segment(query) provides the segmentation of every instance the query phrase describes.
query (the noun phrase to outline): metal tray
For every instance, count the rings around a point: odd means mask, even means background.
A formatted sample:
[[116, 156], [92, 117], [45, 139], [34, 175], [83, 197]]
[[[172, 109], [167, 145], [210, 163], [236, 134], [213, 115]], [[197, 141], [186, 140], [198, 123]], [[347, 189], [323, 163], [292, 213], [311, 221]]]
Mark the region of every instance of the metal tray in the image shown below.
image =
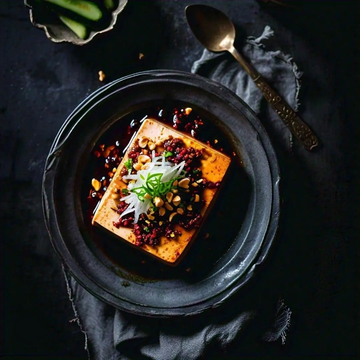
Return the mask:
[[[83, 101], [69, 116], [59, 131], [50, 150], [45, 167], [42, 196], [45, 221], [53, 246], [65, 265], [77, 281], [93, 295], [117, 308], [140, 315], [158, 317], [184, 316], [199, 313], [220, 305], [250, 280], [265, 258], [276, 234], [280, 213], [279, 186], [280, 176], [276, 155], [266, 132], [249, 107], [233, 93], [220, 85], [202, 77], [188, 73], [169, 70], [155, 70], [135, 74], [119, 79], [99, 89]], [[210, 240], [206, 241], [199, 236], [181, 264], [173, 269], [147, 258], [129, 246], [88, 226], [83, 214], [82, 199], [82, 184], [90, 153], [98, 139], [109, 129], [128, 114], [151, 104], [163, 103], [168, 101], [176, 101], [191, 104], [204, 113], [226, 136], [242, 163], [241, 173], [230, 176], [221, 193], [222, 201], [216, 206], [227, 216], [219, 217], [214, 213], [207, 219], [202, 231], [210, 234]]]

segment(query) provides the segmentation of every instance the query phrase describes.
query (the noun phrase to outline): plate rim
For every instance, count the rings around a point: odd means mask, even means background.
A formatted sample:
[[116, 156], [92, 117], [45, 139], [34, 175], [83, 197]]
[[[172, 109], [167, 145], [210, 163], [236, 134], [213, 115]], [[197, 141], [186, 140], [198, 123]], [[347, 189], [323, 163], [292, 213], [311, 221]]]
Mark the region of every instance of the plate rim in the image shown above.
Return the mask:
[[[43, 179], [42, 195], [43, 209], [46, 225], [52, 245], [62, 261], [73, 277], [86, 289], [95, 296], [117, 308], [139, 315], [154, 317], [160, 317], [185, 316], [197, 314], [211, 308], [217, 307], [238, 290], [253, 277], [259, 267], [266, 258], [277, 231], [279, 225], [280, 209], [280, 191], [279, 187], [280, 179], [280, 172], [277, 157], [269, 137], [264, 128], [251, 109], [235, 94], [228, 89], [217, 83], [201, 76], [185, 72], [172, 70], [151, 70], [128, 75], [116, 80], [100, 88], [91, 94], [81, 102], [70, 114], [60, 128], [55, 138], [46, 161]], [[46, 176], [47, 170], [55, 158], [54, 156], [59, 150], [59, 141], [61, 143], [61, 136], [74, 119], [88, 106], [98, 97], [103, 95], [107, 91], [128, 80], [133, 81], [140, 78], [159, 78], [159, 76], [164, 78], [168, 77], [183, 78], [189, 80], [189, 77], [208, 84], [222, 94], [221, 98], [224, 99], [224, 94], [232, 100], [227, 102], [238, 110], [248, 120], [260, 137], [269, 164], [270, 174], [272, 182], [273, 198], [268, 227], [265, 234], [261, 245], [252, 265], [244, 275], [241, 280], [237, 279], [234, 285], [214, 297], [222, 296], [214, 302], [212, 297], [206, 301], [199, 304], [191, 305], [192, 309], [187, 308], [184, 314], [184, 307], [176, 308], [166, 308], [159, 312], [159, 308], [153, 308], [129, 302], [126, 302], [127, 307], [123, 307], [118, 305], [119, 299], [115, 302], [110, 299], [114, 296], [107, 292], [94, 282], [96, 289], [90, 288], [83, 279], [85, 276], [87, 280], [93, 281], [77, 265], [75, 260], [71, 257], [71, 261], [66, 260], [57, 247], [52, 235], [48, 211], [48, 206], [46, 192]], [[74, 268], [81, 272], [81, 276], [72, 270]], [[240, 103], [240, 108], [233, 103]]]

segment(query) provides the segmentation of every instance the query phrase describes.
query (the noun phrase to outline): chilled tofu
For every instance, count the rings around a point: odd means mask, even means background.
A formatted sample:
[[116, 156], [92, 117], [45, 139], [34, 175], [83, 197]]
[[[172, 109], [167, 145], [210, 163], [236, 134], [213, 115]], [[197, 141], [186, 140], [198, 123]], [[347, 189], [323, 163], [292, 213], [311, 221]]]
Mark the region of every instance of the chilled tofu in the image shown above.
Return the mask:
[[[165, 262], [170, 265], [177, 265], [185, 252], [194, 240], [200, 228], [190, 229], [185, 229], [176, 223], [176, 217], [172, 220], [174, 223], [174, 229], [180, 231], [182, 234], [170, 239], [162, 236], [158, 245], [153, 246], [146, 244], [139, 246], [135, 245], [136, 239], [132, 228], [122, 226], [118, 227], [114, 226], [114, 222], [118, 221], [120, 216], [116, 211], [120, 196], [119, 190], [127, 188], [127, 183], [122, 179], [121, 171], [124, 167], [127, 160], [129, 152], [135, 143], [138, 143], [141, 147], [144, 140], [152, 144], [153, 149], [158, 146], [155, 150], [160, 152], [159, 145], [170, 138], [177, 138], [181, 139], [187, 148], [191, 147], [202, 152], [201, 163], [200, 168], [202, 172], [202, 177], [208, 181], [215, 183], [222, 181], [229, 167], [231, 161], [229, 157], [217, 151], [187, 135], [177, 131], [170, 127], [154, 119], [146, 119], [143, 123], [129, 147], [115, 173], [112, 180], [99, 205], [94, 215], [92, 223], [105, 229], [139, 249]], [[203, 205], [200, 211], [202, 218], [202, 225], [212, 206], [220, 188], [207, 188], [205, 187], [199, 197], [203, 201]]]

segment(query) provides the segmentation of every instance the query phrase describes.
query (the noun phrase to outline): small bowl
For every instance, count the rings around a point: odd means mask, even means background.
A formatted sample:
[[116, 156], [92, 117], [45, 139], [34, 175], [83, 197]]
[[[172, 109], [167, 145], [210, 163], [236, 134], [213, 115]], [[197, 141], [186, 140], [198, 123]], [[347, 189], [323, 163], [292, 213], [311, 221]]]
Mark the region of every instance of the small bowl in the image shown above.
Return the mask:
[[109, 26], [101, 30], [95, 31], [90, 31], [88, 38], [84, 39], [79, 38], [79, 37], [63, 24], [59, 23], [53, 23], [53, 18], [47, 13], [38, 10], [31, 5], [31, 0], [24, 0], [24, 4], [29, 8], [30, 22], [36, 27], [44, 30], [47, 38], [56, 43], [69, 42], [75, 45], [83, 45], [89, 43], [96, 35], [110, 31], [116, 24], [118, 15], [122, 12], [126, 5], [128, 0], [119, 0], [117, 8], [112, 11], [112, 15], [111, 20]]

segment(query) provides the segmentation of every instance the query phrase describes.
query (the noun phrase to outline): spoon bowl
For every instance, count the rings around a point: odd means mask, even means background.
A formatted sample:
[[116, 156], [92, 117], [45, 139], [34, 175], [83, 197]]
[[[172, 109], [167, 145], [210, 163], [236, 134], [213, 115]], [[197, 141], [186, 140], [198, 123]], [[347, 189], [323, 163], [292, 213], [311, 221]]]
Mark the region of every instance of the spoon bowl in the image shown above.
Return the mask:
[[225, 14], [212, 7], [204, 5], [190, 5], [185, 8], [185, 11], [188, 23], [194, 35], [204, 47], [213, 52], [218, 52], [227, 51], [233, 47], [236, 34], [234, 25]]

